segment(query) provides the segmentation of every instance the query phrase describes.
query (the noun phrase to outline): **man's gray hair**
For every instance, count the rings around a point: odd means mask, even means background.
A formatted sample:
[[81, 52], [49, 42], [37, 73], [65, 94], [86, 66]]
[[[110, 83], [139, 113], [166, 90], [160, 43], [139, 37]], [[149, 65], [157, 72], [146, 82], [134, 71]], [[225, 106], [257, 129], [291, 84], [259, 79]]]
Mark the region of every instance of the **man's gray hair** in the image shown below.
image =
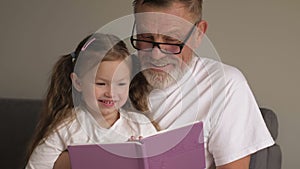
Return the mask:
[[136, 13], [139, 6], [144, 5], [150, 5], [155, 7], [164, 8], [168, 7], [172, 5], [172, 3], [177, 2], [182, 3], [190, 12], [193, 17], [198, 21], [200, 21], [202, 17], [202, 6], [203, 0], [134, 0], [133, 2], [134, 12]]

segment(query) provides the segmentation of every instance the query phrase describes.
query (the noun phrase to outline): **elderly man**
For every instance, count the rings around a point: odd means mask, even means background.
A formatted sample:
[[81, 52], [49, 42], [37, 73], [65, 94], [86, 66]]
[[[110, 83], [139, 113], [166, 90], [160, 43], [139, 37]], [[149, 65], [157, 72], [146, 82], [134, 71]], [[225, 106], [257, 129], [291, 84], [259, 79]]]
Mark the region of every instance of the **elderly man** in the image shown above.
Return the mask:
[[272, 145], [274, 142], [266, 127], [254, 97], [242, 73], [235, 68], [209, 58], [200, 57], [196, 50], [203, 38], [207, 28], [207, 22], [202, 19], [202, 0], [137, 0], [133, 1], [135, 16], [135, 23], [132, 31], [131, 42], [133, 46], [138, 52], [138, 58], [140, 62], [142, 70], [139, 76], [133, 83], [131, 91], [131, 99], [138, 110], [145, 111], [148, 117], [155, 121], [162, 130], [177, 127], [195, 121], [204, 121], [204, 136], [206, 155], [206, 168], [231, 169], [248, 169], [251, 154], [259, 150]]

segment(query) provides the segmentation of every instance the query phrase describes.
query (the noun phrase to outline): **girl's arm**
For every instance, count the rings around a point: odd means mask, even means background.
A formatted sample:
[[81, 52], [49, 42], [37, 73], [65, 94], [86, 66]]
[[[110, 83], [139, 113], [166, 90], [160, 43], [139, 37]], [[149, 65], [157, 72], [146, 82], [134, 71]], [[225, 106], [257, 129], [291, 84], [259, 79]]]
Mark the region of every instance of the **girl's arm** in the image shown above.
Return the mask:
[[54, 162], [54, 166], [53, 169], [71, 169], [70, 159], [69, 156], [68, 151], [63, 151], [57, 159], [55, 163]]

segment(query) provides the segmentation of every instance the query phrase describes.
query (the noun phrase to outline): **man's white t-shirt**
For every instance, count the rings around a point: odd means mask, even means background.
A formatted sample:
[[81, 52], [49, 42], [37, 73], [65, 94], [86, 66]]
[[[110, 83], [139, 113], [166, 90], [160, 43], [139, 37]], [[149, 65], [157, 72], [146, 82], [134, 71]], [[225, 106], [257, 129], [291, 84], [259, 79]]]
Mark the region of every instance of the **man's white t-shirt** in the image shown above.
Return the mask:
[[109, 143], [124, 142], [128, 140], [132, 136], [141, 136], [145, 137], [156, 133], [156, 129], [152, 124], [147, 117], [141, 114], [133, 112], [127, 112], [121, 109], [120, 112], [120, 118], [108, 129], [100, 127], [100, 126], [92, 116], [90, 113], [82, 109], [76, 108], [76, 118], [71, 122], [61, 126], [57, 131], [52, 134], [41, 144], [36, 147], [33, 152], [25, 169], [52, 169], [56, 160], [61, 153], [66, 150], [68, 145], [81, 144]]
[[206, 159], [206, 168], [223, 165], [244, 157], [266, 147], [271, 146], [274, 142], [265, 124], [258, 106], [245, 78], [240, 71], [232, 67], [211, 59], [205, 58], [194, 57], [190, 66], [190, 70], [175, 84], [163, 90], [155, 89], [150, 93], [149, 100], [150, 113], [147, 115], [152, 119], [157, 122], [162, 129], [171, 129], [195, 121], [204, 121], [204, 140]]

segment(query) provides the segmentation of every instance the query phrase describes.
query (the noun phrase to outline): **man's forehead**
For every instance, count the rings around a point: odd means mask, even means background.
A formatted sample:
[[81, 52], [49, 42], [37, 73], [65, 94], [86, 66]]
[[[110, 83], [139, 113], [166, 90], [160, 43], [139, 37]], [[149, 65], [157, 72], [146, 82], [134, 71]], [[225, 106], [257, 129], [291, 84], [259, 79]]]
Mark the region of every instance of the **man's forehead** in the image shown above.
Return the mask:
[[135, 18], [136, 20], [136, 24], [138, 31], [147, 31], [150, 33], [155, 33], [174, 32], [180, 31], [185, 32], [185, 30], [189, 30], [193, 25], [192, 23], [180, 17], [174, 16], [176, 15], [171, 15], [163, 13], [145, 12], [147, 13], [140, 13], [136, 14]]
[[158, 12], [144, 12], [142, 13], [137, 13], [135, 14], [135, 18], [137, 23], [152, 23], [163, 24], [180, 25], [185, 25], [194, 24], [189, 21], [181, 17], [179, 17], [175, 15]]

